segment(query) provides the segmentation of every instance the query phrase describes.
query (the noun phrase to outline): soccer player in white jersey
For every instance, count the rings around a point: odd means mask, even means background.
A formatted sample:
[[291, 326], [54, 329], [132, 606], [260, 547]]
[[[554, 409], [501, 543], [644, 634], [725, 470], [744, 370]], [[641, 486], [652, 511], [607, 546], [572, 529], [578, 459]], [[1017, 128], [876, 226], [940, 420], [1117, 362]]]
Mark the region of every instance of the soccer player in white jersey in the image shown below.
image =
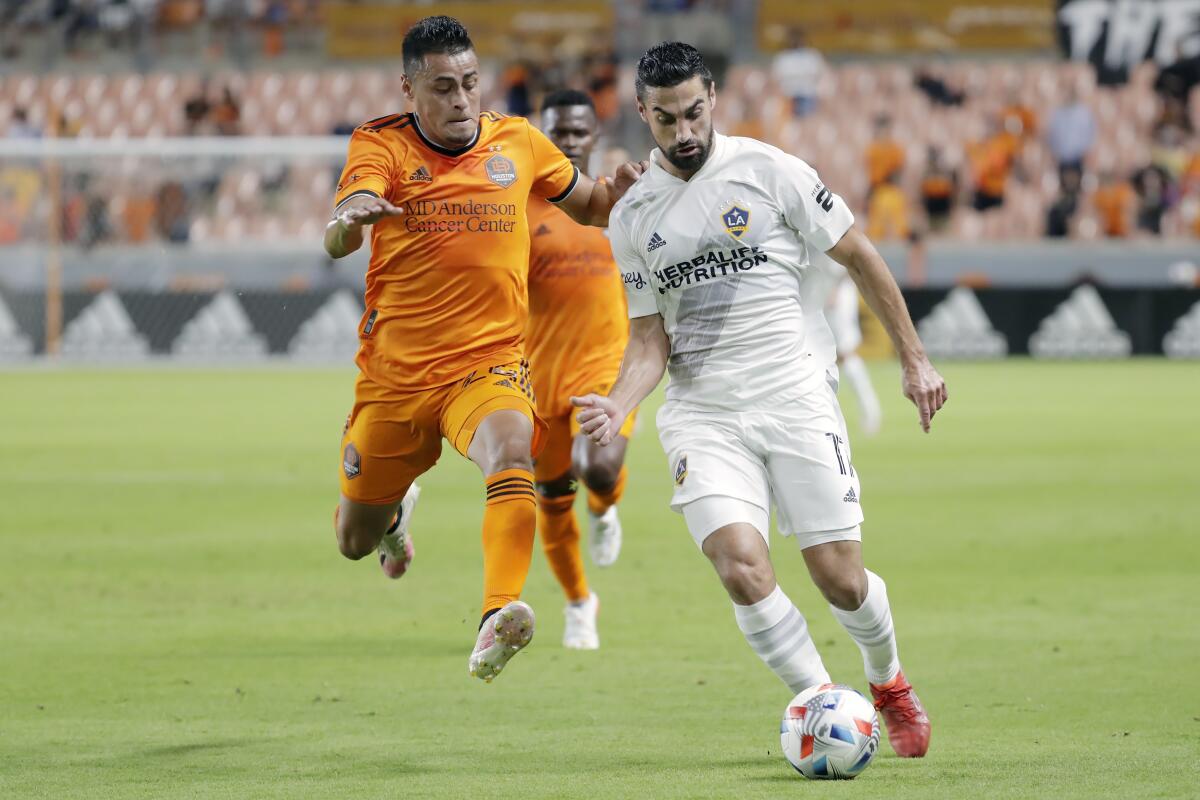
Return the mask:
[[[812, 578], [831, 605], [832, 612], [861, 649], [868, 680], [897, 755], [919, 758], [927, 751], [931, 724], [901, 668], [884, 580], [864, 569], [861, 553], [861, 490], [831, 379], [834, 357], [828, 326], [805, 321], [823, 304], [804, 279], [814, 256], [825, 252], [845, 267], [887, 329], [901, 358], [903, 391], [917, 406], [924, 431], [947, 399], [945, 384], [925, 355], [896, 283], [873, 245], [854, 227], [851, 212], [806, 163], [758, 141], [714, 134], [710, 118], [717, 97], [710, 72], [693, 46], [662, 42], [638, 61], [637, 105], [658, 146], [645, 173], [615, 207], [609, 222], [613, 253], [623, 273], [631, 319], [631, 336], [617, 382], [609, 394], [573, 398], [582, 430], [600, 444], [613, 440], [627, 414], [652, 391], [668, 368], [671, 378], [656, 424], [676, 482], [672, 502], [733, 600], [736, 621], [751, 647], [793, 692], [831, 681], [800, 613], [777, 584], [767, 545], [769, 510], [774, 504], [779, 532], [798, 540]], [[810, 325], [824, 335], [808, 335]]]
[[882, 423], [881, 406], [866, 366], [858, 351], [863, 339], [859, 318], [859, 296], [857, 288], [845, 268], [824, 254], [812, 253], [812, 274], [806, 280], [815, 280], [823, 286], [825, 294], [824, 315], [834, 337], [840, 374], [853, 390], [859, 406], [859, 425], [864, 434], [870, 436], [878, 433]]

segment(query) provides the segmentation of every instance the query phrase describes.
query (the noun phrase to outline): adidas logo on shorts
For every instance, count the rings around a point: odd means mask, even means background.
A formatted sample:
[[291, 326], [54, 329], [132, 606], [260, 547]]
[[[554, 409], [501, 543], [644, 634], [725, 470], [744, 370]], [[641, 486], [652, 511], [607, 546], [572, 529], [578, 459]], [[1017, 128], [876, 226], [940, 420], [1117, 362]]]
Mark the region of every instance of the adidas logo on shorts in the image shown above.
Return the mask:
[[651, 252], [667, 244], [665, 240], [658, 232], [654, 232], [647, 245], [647, 252]]
[[408, 177], [408, 181], [432, 182], [432, 177], [426, 166], [422, 165]]
[[853, 488], [851, 487], [842, 500], [847, 503], [858, 503], [859, 501], [855, 492]]

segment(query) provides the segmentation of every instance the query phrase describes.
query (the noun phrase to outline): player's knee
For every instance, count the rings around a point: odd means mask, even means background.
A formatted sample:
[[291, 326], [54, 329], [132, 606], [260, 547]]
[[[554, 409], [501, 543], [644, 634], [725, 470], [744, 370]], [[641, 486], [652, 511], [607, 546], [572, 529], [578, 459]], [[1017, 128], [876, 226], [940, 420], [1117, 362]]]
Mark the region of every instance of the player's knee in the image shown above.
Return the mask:
[[750, 605], [766, 597], [775, 588], [775, 576], [768, 560], [748, 551], [729, 552], [714, 560], [714, 564], [723, 585], [733, 601], [741, 605]]
[[610, 492], [614, 489], [619, 479], [621, 464], [599, 459], [593, 459], [581, 470], [581, 476], [584, 483], [592, 492], [603, 494]]
[[343, 522], [339, 520], [336, 525], [336, 536], [339, 549], [343, 556], [352, 560], [360, 560], [373, 552], [378, 545], [379, 539], [379, 532], [371, 532], [362, 526]]
[[861, 608], [867, 597], [868, 587], [865, 571], [852, 571], [840, 572], [834, 575], [823, 577], [818, 583], [818, 587], [827, 601], [833, 606], [841, 610], [852, 611]]

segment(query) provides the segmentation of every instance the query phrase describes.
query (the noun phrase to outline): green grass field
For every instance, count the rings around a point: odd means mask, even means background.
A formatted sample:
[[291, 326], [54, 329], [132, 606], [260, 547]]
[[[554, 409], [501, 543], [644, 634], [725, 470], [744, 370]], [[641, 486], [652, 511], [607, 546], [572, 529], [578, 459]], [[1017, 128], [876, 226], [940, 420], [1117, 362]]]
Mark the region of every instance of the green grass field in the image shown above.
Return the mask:
[[[648, 412], [631, 448], [632, 480], [622, 509], [626, 547], [616, 567], [590, 574], [603, 602], [600, 652], [569, 653], [560, 647], [562, 598], [539, 554], [525, 596], [540, 613], [537, 639], [493, 685], [483, 685], [465, 673], [478, 615], [482, 487], [474, 468], [451, 451], [426, 479], [414, 524], [419, 553], [413, 571], [397, 584], [384, 580], [374, 560], [352, 563], [339, 557], [331, 533], [341, 426], [352, 395], [350, 371], [140, 369], [125, 371], [32, 370], [0, 373], [0, 798], [779, 798], [1196, 798], [1200, 756], [1200, 368], [1158, 361], [1084, 365], [1013, 363], [944, 366], [953, 399], [926, 438], [898, 392], [894, 365], [874, 368], [889, 414], [881, 437], [855, 441], [855, 465], [863, 477], [867, 562], [888, 580], [903, 660], [934, 720], [933, 749], [924, 761], [899, 760], [886, 748], [862, 778], [846, 784], [807, 783], [779, 755], [778, 719], [790, 696], [743, 642], [718, 582], [667, 503], [670, 479]], [[859, 654], [812, 588], [791, 542], [774, 540], [781, 582], [805, 613], [834, 678], [865, 689]]]

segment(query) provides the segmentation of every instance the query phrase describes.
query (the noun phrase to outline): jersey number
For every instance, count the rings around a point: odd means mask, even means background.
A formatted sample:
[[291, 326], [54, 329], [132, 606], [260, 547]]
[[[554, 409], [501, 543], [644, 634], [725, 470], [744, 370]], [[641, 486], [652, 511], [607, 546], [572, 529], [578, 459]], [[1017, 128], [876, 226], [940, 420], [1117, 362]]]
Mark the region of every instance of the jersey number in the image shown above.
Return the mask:
[[855, 476], [854, 467], [851, 465], [848, 452], [843, 456], [842, 448], [846, 442], [837, 434], [833, 433], [826, 433], [832, 444], [839, 468], [840, 474], [844, 475]]

